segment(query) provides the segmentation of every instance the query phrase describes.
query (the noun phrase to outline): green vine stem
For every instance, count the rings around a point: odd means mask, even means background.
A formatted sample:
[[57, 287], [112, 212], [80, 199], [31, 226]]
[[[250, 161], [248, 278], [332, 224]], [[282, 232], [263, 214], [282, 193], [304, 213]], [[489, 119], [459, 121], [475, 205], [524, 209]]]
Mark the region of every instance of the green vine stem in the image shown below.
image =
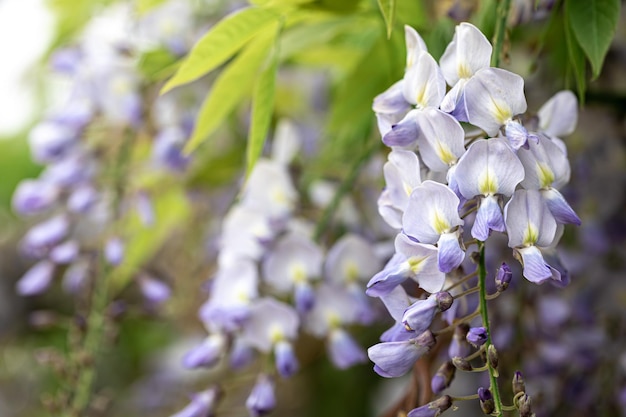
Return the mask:
[[492, 67], [499, 67], [504, 42], [507, 23], [510, 7], [510, 0], [500, 0], [497, 7], [496, 24], [493, 42]]
[[[65, 410], [64, 417], [79, 417], [84, 415], [85, 411], [89, 406], [97, 373], [97, 363], [102, 351], [102, 345], [106, 324], [106, 309], [110, 298], [109, 281], [115, 272], [107, 263], [100, 250], [98, 255], [96, 272], [94, 276], [94, 283], [91, 291], [86, 322], [86, 333], [82, 341], [82, 346], [76, 351], [71, 353], [71, 362], [77, 374], [70, 401], [68, 410]], [[126, 191], [127, 183], [126, 176], [136, 136], [131, 130], [127, 130], [122, 136], [122, 140], [114, 158], [111, 174], [111, 186], [113, 190], [113, 196], [111, 207], [114, 223], [118, 221], [121, 215], [120, 210], [120, 205]]]
[[[484, 242], [479, 242], [479, 255], [478, 273], [479, 281], [478, 285], [480, 290], [479, 293], [479, 304], [483, 327], [487, 330], [487, 340], [484, 346], [486, 352], [492, 343], [489, 317], [488, 314], [487, 302], [486, 279], [487, 273], [485, 263], [485, 249]], [[489, 374], [490, 384], [490, 388], [495, 404], [495, 410], [493, 415], [498, 416], [502, 416], [502, 412], [503, 408], [500, 396], [497, 378], [497, 370], [494, 369], [489, 361], [487, 361], [487, 369]]]
[[353, 188], [355, 182], [362, 167], [380, 147], [381, 141], [372, 141], [369, 145], [364, 148], [359, 158], [355, 161], [347, 175], [333, 196], [332, 200], [324, 210], [316, 227], [314, 232], [313, 239], [318, 242], [320, 241], [324, 232], [332, 219], [333, 215], [337, 209], [344, 195]]

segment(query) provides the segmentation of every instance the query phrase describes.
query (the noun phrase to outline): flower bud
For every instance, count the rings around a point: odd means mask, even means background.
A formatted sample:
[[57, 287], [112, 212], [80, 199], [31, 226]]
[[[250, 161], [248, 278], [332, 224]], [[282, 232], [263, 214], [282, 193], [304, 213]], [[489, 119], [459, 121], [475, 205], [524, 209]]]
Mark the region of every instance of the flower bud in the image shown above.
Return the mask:
[[470, 363], [466, 360], [460, 357], [453, 357], [452, 360], [453, 365], [458, 369], [464, 371], [470, 371], [473, 369]]
[[502, 292], [507, 289], [512, 278], [512, 272], [509, 266], [504, 261], [498, 270], [496, 274], [495, 281], [496, 287], [498, 292]]
[[512, 381], [512, 385], [513, 395], [515, 395], [522, 392], [525, 392], [526, 388], [525, 389], [525, 384], [522, 373], [520, 371], [516, 371], [514, 374], [513, 380]]
[[469, 324], [463, 323], [457, 326], [455, 330], [451, 341], [448, 350], [448, 355], [451, 359], [456, 356], [460, 357], [464, 357], [468, 356], [471, 352], [471, 347], [467, 341], [466, 342], [466, 337], [469, 330]]
[[294, 351], [292, 344], [284, 340], [278, 342], [274, 347], [274, 352], [276, 364], [276, 368], [278, 372], [282, 377], [287, 378], [291, 376], [297, 372], [299, 368], [299, 363]]
[[481, 386], [478, 390], [478, 394], [481, 408], [484, 414], [488, 415], [492, 414], [495, 409], [495, 405], [492, 394], [489, 389], [482, 388]]
[[520, 417], [531, 417], [533, 416], [532, 409], [532, 403], [531, 398], [525, 393], [519, 397], [517, 404], [518, 410], [519, 408], [519, 413]]
[[469, 343], [476, 347], [483, 345], [487, 341], [488, 337], [487, 330], [483, 327], [476, 327], [474, 328], [470, 328], [468, 333], [466, 339]]
[[487, 362], [491, 368], [497, 372], [498, 366], [498, 354], [496, 349], [494, 345], [490, 344], [487, 349]]
[[[408, 331], [414, 331], [419, 334], [423, 332], [429, 328], [439, 307], [439, 295], [444, 293], [438, 293], [430, 295], [427, 299], [418, 300], [406, 309], [401, 320]], [[445, 299], [441, 301], [445, 303]]]
[[432, 391], [436, 394], [441, 393], [445, 388], [449, 387], [454, 377], [456, 369], [451, 361], [446, 361], [448, 362], [443, 363], [437, 371], [431, 381], [431, 385]]
[[258, 378], [256, 383], [246, 401], [246, 406], [251, 416], [255, 417], [264, 415], [272, 411], [275, 407], [276, 401], [273, 382], [267, 375], [261, 374]]
[[445, 395], [431, 402], [420, 407], [414, 409], [410, 411], [407, 415], [407, 417], [434, 417], [438, 416], [443, 412], [450, 408], [452, 404], [452, 400], [450, 396]]

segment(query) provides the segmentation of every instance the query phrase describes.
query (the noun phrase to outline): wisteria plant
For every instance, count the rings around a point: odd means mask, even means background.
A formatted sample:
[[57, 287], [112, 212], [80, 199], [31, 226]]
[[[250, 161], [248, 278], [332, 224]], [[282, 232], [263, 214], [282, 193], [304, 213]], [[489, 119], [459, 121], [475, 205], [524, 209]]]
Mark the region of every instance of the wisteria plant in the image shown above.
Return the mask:
[[[43, 167], [37, 178], [21, 180], [12, 197], [13, 211], [33, 221], [18, 243], [20, 253], [33, 262], [14, 286], [20, 297], [63, 299], [59, 312], [34, 308], [29, 317], [35, 327], [61, 326], [65, 339], [62, 347], [37, 351], [39, 360], [57, 371], [57, 385], [43, 398], [48, 413], [69, 417], [139, 413], [184, 417], [285, 415], [309, 389], [298, 385], [323, 357], [339, 372], [367, 366], [361, 394], [383, 380], [399, 378], [393, 395], [379, 391], [353, 415], [433, 417], [443, 414], [508, 416], [591, 415], [604, 400], [606, 414], [626, 408], [626, 369], [607, 374], [602, 386], [584, 380], [586, 374], [616, 360], [598, 352], [609, 340], [588, 302], [577, 302], [584, 277], [570, 276], [571, 252], [573, 237], [589, 232], [594, 217], [568, 184], [575, 174], [568, 137], [576, 135], [579, 111], [586, 97], [588, 75], [598, 78], [617, 26], [620, 1], [457, 1], [281, 0], [225, 1], [145, 0], [133, 5], [99, 0], [79, 11], [59, 6], [60, 31], [48, 58], [53, 78], [63, 78], [68, 95], [28, 133], [31, 158]], [[131, 394], [141, 407], [117, 406], [117, 394], [107, 393], [107, 355], [131, 333], [142, 333], [141, 325], [125, 333], [127, 323], [138, 319], [146, 322], [175, 321], [180, 328], [168, 332], [171, 348]], [[540, 65], [553, 54], [563, 59], [551, 73]], [[525, 79], [537, 90], [541, 78], [555, 88], [533, 93]]]

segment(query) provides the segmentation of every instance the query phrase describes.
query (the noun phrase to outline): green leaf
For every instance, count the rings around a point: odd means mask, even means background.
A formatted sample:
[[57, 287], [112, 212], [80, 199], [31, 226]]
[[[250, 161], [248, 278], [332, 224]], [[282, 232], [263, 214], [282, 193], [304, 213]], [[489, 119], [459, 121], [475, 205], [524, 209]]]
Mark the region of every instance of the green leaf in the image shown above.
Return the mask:
[[128, 237], [123, 263], [111, 273], [111, 286], [114, 293], [122, 290], [137, 272], [162, 246], [176, 229], [182, 226], [190, 215], [190, 209], [188, 201], [182, 188], [174, 186], [164, 189], [162, 180], [152, 194], [156, 223], [148, 227], [143, 225], [138, 215], [132, 215], [124, 218], [123, 229]]
[[140, 16], [145, 14], [164, 3], [165, 0], [136, 0], [136, 10], [137, 12]]
[[572, 30], [578, 43], [591, 63], [593, 78], [596, 78], [600, 73], [605, 56], [609, 48], [617, 27], [618, 20], [620, 12], [620, 0], [569, 0], [566, 4], [566, 11], [570, 24]]
[[157, 81], [162, 79], [173, 73], [177, 67], [177, 59], [171, 52], [164, 48], [153, 49], [142, 54], [139, 60], [137, 67], [140, 72], [148, 81]]
[[257, 79], [253, 93], [252, 101], [251, 122], [249, 131], [246, 157], [247, 165], [247, 176], [251, 172], [263, 149], [269, 128], [274, 108], [275, 94], [275, 85], [278, 62], [278, 57], [277, 44], [274, 44], [274, 51], [270, 51], [269, 61]]
[[[575, 39], [571, 22], [568, 22], [565, 17], [563, 23], [569, 63], [573, 71], [576, 82], [580, 106], [584, 104], [584, 99], [586, 87], [586, 75], [585, 56], [583, 51]], [[568, 7], [566, 4], [566, 10]]]
[[275, 41], [278, 23], [276, 21], [272, 30], [264, 31], [249, 44], [220, 74], [213, 84], [212, 88], [202, 105], [197, 117], [194, 131], [189, 141], [184, 148], [184, 153], [190, 153], [210, 135], [234, 109], [242, 99], [245, 93], [250, 90], [255, 79], [258, 71]]
[[384, 19], [386, 26], [387, 34], [387, 38], [390, 38], [394, 24], [396, 8], [396, 0], [378, 0], [378, 4]]
[[232, 56], [253, 38], [266, 31], [271, 24], [277, 21], [278, 16], [268, 9], [251, 7], [233, 13], [223, 19], [219, 22], [195, 44], [189, 54], [184, 60], [176, 73], [165, 85], [161, 91], [161, 95], [176, 87], [195, 80], [216, 68]]

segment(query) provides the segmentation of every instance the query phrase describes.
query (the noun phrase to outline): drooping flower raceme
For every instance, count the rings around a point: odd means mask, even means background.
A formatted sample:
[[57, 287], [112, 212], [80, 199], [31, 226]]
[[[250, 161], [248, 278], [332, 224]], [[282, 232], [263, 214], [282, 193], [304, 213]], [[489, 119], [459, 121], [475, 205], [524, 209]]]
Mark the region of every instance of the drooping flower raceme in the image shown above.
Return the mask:
[[[572, 133], [576, 119], [576, 99], [570, 92], [560, 92], [547, 102], [529, 123], [523, 115], [527, 109], [523, 78], [513, 72], [489, 66], [493, 49], [485, 36], [470, 23], [461, 23], [437, 65], [412, 30], [406, 30], [407, 68], [403, 78], [374, 99], [373, 109], [376, 113], [383, 142], [391, 148], [384, 170], [385, 187], [378, 201], [379, 212], [385, 221], [399, 232], [394, 241], [395, 251], [384, 267], [369, 280], [366, 293], [381, 300], [396, 323], [381, 335], [381, 342], [369, 348], [368, 355], [377, 373], [386, 377], [397, 377], [409, 371], [417, 359], [427, 352], [435, 341], [431, 329], [438, 324], [437, 315], [452, 306], [444, 315], [450, 325], [440, 331], [455, 330], [449, 350], [450, 360], [442, 365], [431, 381], [433, 392], [439, 394], [449, 386], [455, 369], [472, 370], [472, 365], [466, 358], [475, 349], [482, 349], [492, 369], [497, 366], [497, 352], [494, 347], [495, 338], [475, 317], [482, 308], [473, 296], [480, 288], [471, 283], [478, 273], [466, 257], [466, 244], [482, 246], [495, 234], [507, 234], [509, 246], [522, 265], [524, 278], [536, 283], [551, 281], [560, 285], [567, 285], [569, 276], [555, 256], [555, 248], [561, 235], [559, 225], [567, 223], [580, 224], [580, 219], [559, 191], [569, 180], [570, 170], [565, 144], [559, 136]], [[444, 396], [409, 412], [409, 416], [436, 416], [452, 405], [451, 397]], [[495, 276], [496, 292], [493, 297], [508, 289], [513, 273], [504, 262]], [[491, 414], [493, 400], [489, 388], [478, 390], [482, 408]], [[472, 240], [465, 242], [464, 230], [470, 231]], [[478, 264], [477, 255], [475, 251], [470, 259]], [[444, 81], [451, 88], [445, 92]]]

